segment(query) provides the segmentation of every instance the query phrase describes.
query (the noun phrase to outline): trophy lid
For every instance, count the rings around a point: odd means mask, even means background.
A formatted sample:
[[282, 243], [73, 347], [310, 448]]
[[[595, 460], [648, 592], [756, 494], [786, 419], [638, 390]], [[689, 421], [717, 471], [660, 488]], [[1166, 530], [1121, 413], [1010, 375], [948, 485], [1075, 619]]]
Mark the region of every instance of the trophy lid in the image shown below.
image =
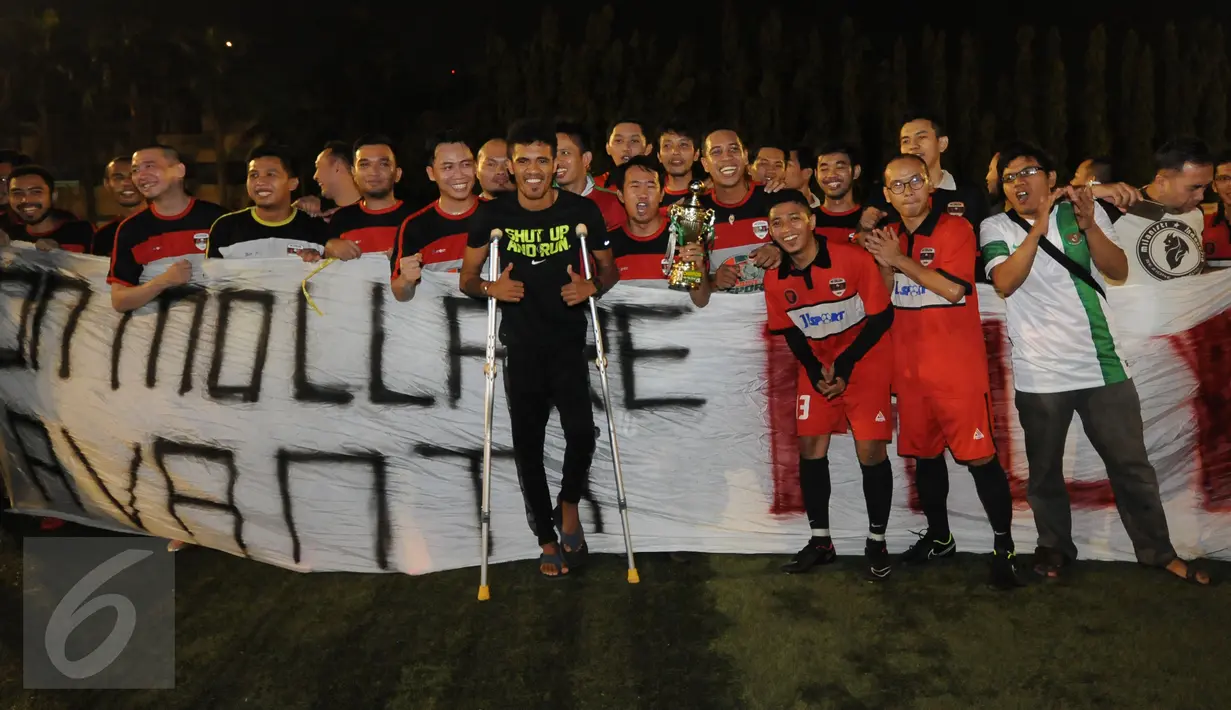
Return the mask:
[[694, 180], [689, 183], [688, 189], [690, 194], [681, 201], [682, 206], [692, 208], [703, 208], [699, 197], [705, 192], [705, 183], [701, 180]]

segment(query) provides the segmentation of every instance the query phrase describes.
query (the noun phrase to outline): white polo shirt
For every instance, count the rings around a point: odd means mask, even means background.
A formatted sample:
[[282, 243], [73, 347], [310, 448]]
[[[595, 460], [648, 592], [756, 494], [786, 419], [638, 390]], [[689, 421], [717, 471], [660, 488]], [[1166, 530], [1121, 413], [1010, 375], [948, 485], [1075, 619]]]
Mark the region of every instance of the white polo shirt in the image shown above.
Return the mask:
[[[1096, 291], [1039, 248], [1029, 274], [1019, 288], [1006, 299], [1007, 323], [1011, 346], [1015, 390], [1038, 393], [1064, 392], [1104, 386], [1129, 379], [1129, 370], [1118, 349], [1108, 303]], [[993, 269], [1007, 260], [1025, 240], [1031, 223], [1011, 212], [992, 215], [982, 222], [980, 230], [981, 248], [989, 280]], [[1077, 244], [1066, 243], [1059, 230], [1053, 209], [1046, 239], [1080, 265], [1091, 271], [1094, 281], [1106, 290], [1106, 281], [1092, 262], [1084, 235]], [[1114, 242], [1116, 234], [1110, 219], [1100, 205], [1095, 211], [1096, 224]]]

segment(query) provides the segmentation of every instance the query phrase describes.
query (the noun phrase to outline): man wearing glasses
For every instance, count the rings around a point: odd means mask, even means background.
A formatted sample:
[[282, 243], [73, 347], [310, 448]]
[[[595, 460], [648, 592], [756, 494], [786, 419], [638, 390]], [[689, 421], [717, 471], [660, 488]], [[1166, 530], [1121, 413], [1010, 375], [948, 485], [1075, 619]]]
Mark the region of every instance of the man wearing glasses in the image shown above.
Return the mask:
[[1215, 174], [1213, 180], [1213, 187], [1217, 201], [1205, 215], [1205, 222], [1203, 237], [1208, 265], [1212, 268], [1225, 268], [1231, 265], [1231, 228], [1228, 221], [1231, 204], [1231, 151], [1219, 155], [1215, 161]]
[[1155, 471], [1149, 460], [1144, 442], [1140, 400], [1116, 339], [1106, 295], [1107, 280], [1124, 279], [1131, 269], [1111, 223], [1116, 211], [1097, 204], [1090, 186], [1056, 188], [1056, 172], [1051, 158], [1034, 146], [1015, 144], [1002, 149], [998, 166], [1010, 211], [990, 217], [981, 225], [981, 240], [988, 276], [1006, 301], [1016, 405], [1024, 435], [1029, 469], [1028, 497], [1039, 535], [1033, 569], [1045, 578], [1059, 578], [1078, 553], [1072, 538], [1071, 510], [1063, 463], [1067, 436], [1075, 411], [1106, 468], [1119, 514], [1141, 564], [1161, 568], [1191, 582], [1208, 585], [1210, 577], [1177, 557], [1171, 542]]
[[993, 439], [987, 359], [974, 280], [977, 239], [969, 222], [933, 201], [927, 162], [915, 154], [901, 154], [889, 162], [884, 173], [884, 196], [899, 216], [899, 221], [866, 236], [865, 247], [888, 273], [896, 315], [892, 335], [899, 423], [898, 454], [916, 459], [916, 485], [929, 530], [900, 559], [910, 565], [953, 556], [957, 547], [947, 521], [948, 478], [943, 456], [946, 448], [969, 469], [994, 534], [990, 585], [1001, 590], [1019, 586], [1011, 529], [1012, 501], [1007, 476], [998, 459]]

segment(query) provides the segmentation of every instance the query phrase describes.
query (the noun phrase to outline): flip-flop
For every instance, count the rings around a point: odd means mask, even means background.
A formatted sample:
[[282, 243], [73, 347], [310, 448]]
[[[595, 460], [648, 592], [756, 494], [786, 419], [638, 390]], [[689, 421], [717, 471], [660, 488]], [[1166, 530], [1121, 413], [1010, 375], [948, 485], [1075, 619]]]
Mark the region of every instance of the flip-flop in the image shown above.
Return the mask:
[[[566, 562], [563, 556], [561, 546], [557, 543], [557, 548], [555, 553], [542, 552], [539, 558], [540, 575], [548, 579], [557, 580], [567, 576], [570, 572], [566, 570]], [[559, 572], [555, 575], [551, 575], [544, 572], [541, 569], [544, 564], [553, 564]]]
[[562, 509], [558, 504], [553, 512], [553, 518], [560, 537], [560, 550], [569, 563], [571, 569], [582, 568], [588, 560], [588, 545], [585, 540], [583, 529], [579, 527], [576, 533], [566, 533], [563, 528]]
[[[1201, 587], [1206, 587], [1213, 586], [1214, 582], [1213, 578], [1209, 575], [1208, 571], [1200, 569], [1191, 562], [1185, 561], [1186, 571], [1184, 576], [1177, 575], [1169, 569], [1163, 568], [1167, 573], [1182, 580], [1183, 581]], [[1202, 582], [1196, 577], [1203, 572], [1206, 577], [1206, 581]]]

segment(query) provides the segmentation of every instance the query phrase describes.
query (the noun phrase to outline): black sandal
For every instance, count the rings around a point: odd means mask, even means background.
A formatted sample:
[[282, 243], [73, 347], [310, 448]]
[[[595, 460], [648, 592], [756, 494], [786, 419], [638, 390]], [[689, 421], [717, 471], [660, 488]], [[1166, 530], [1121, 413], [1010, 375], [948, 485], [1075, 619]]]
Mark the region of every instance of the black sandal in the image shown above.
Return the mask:
[[[539, 563], [540, 573], [543, 577], [554, 580], [562, 578], [568, 575], [567, 567], [565, 559], [562, 553], [562, 546], [557, 542], [555, 553], [542, 552], [539, 558]], [[542, 567], [546, 564], [556, 565], [557, 574], [553, 575], [542, 571]]]
[[560, 549], [566, 560], [570, 562], [571, 568], [578, 569], [584, 566], [588, 559], [588, 545], [585, 540], [583, 529], [579, 527], [576, 533], [569, 534], [564, 531], [563, 526], [562, 509], [558, 505], [553, 512], [553, 518], [560, 536]]
[[1040, 546], [1035, 549], [1033, 557], [1033, 569], [1035, 573], [1049, 581], [1055, 581], [1061, 578], [1063, 571], [1071, 562], [1063, 553], [1054, 549]]
[[[1190, 561], [1184, 561], [1186, 572], [1183, 576], [1177, 575], [1169, 569], [1164, 567], [1165, 571], [1173, 576], [1178, 578], [1187, 583], [1202, 587], [1206, 587], [1213, 586], [1213, 579], [1206, 570], [1200, 569]], [[1204, 574], [1207, 581], [1203, 582], [1198, 579], [1198, 574]]]

